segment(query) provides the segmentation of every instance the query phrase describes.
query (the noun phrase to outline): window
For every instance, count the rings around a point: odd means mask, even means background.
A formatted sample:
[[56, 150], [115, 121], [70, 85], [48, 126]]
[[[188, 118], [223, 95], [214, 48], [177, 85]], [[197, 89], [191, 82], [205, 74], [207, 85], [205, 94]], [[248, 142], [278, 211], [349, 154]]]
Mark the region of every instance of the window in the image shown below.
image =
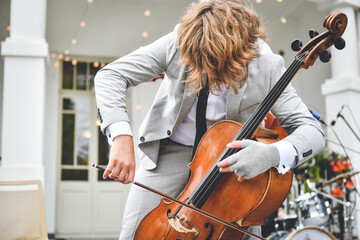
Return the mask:
[[[62, 64], [61, 95], [61, 155], [60, 159], [61, 163], [61, 181], [88, 181], [89, 175], [90, 157], [91, 153], [90, 144], [91, 137], [98, 137], [98, 159], [99, 164], [107, 164], [109, 152], [109, 148], [106, 137], [101, 134], [99, 126], [97, 129], [98, 133], [92, 134], [93, 124], [95, 124], [95, 116], [91, 115], [96, 112], [96, 106], [94, 106], [94, 78], [97, 72], [100, 68], [100, 64], [97, 62], [78, 61], [74, 66], [71, 61], [64, 61]], [[98, 181], [102, 181], [101, 175], [99, 171]]]
[[67, 180], [88, 181], [89, 150], [89, 143], [91, 136], [90, 125], [91, 113], [91, 99], [80, 97], [75, 97], [71, 98], [63, 98], [62, 119], [62, 136], [61, 159], [62, 170], [61, 171], [61, 180]]
[[71, 90], [90, 91], [94, 91], [94, 78], [97, 71], [101, 68], [99, 62], [78, 62], [74, 66], [71, 61], [63, 61], [62, 80], [62, 90]]

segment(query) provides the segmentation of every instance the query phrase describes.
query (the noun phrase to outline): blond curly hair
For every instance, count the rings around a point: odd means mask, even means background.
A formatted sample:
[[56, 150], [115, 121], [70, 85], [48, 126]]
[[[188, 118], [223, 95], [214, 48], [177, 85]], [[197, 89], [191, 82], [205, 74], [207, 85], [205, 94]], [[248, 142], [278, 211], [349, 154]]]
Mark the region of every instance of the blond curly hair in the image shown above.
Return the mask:
[[220, 86], [224, 84], [230, 87], [237, 93], [236, 81], [243, 85], [247, 78], [249, 61], [258, 56], [258, 49], [256, 42], [258, 38], [265, 39], [266, 35], [265, 29], [261, 26], [261, 22], [259, 16], [252, 8], [247, 6], [243, 0], [210, 0], [196, 4], [194, 2], [190, 7], [185, 15], [181, 19], [178, 33], [179, 39], [179, 46], [181, 54], [179, 64], [184, 64], [188, 66], [187, 79], [188, 85], [191, 93], [200, 91], [204, 86], [204, 76], [207, 75], [210, 91], [216, 90], [221, 91]]

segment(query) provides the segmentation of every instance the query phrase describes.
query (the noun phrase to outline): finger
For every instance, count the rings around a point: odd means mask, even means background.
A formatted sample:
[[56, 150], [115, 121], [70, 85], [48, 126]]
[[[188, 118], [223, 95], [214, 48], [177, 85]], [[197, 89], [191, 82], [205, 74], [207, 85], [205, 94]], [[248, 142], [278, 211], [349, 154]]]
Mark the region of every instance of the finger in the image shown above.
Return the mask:
[[128, 174], [128, 170], [124, 168], [120, 171], [120, 172], [116, 179], [117, 181], [124, 182], [126, 178], [126, 177]]
[[229, 160], [227, 159], [225, 159], [221, 161], [216, 165], [220, 168], [223, 168], [229, 166]]
[[133, 169], [131, 169], [128, 174], [124, 182], [122, 183], [126, 184], [130, 183], [134, 181], [135, 170]]
[[110, 178], [114, 179], [118, 177], [120, 173], [121, 169], [118, 163], [117, 165], [115, 165], [112, 171], [109, 176]]
[[219, 170], [221, 173], [232, 172], [229, 168], [230, 167], [225, 167], [223, 168], [219, 168]]
[[242, 141], [234, 141], [232, 142], [227, 144], [227, 147], [230, 148], [241, 148], [242, 144]]
[[230, 168], [231, 170], [231, 166], [234, 167], [233, 165], [238, 162], [239, 158], [240, 158], [239, 154], [241, 153], [239, 152], [237, 153], [236, 153], [230, 156], [226, 159], [224, 159], [228, 161], [228, 165]]
[[240, 182], [241, 182], [245, 180], [244, 176], [240, 176], [236, 179]]
[[241, 148], [245, 148], [251, 144], [257, 141], [246, 139], [244, 140], [242, 140], [241, 143]]
[[109, 163], [106, 168], [103, 174], [103, 179], [107, 179], [109, 176], [109, 175], [112, 171], [114, 167], [114, 163], [113, 161], [109, 161]]
[[246, 173], [245, 172], [243, 168], [242, 167], [236, 168], [232, 168], [231, 166], [229, 167], [230, 171], [235, 173], [236, 177], [245, 176]]

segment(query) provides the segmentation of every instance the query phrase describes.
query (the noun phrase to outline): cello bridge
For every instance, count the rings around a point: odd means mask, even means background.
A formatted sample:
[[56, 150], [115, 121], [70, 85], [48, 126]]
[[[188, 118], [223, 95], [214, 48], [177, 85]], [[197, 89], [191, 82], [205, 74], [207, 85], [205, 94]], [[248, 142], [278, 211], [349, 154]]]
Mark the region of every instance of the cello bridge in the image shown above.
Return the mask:
[[190, 234], [196, 236], [200, 235], [199, 234], [197, 230], [193, 227], [192, 229], [189, 229], [183, 226], [181, 222], [181, 221], [185, 220], [186, 222], [186, 217], [182, 216], [181, 218], [177, 217], [173, 218], [170, 218], [168, 221], [170, 226], [175, 230], [180, 233], [185, 233]]

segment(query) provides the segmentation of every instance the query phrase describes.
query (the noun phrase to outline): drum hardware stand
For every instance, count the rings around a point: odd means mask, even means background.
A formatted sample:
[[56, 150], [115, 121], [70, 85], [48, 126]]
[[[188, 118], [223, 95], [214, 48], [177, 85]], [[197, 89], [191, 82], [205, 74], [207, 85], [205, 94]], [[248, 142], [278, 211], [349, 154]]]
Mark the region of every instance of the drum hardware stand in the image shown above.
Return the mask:
[[[301, 208], [299, 207], [297, 207], [297, 212], [298, 222], [298, 226], [296, 228], [297, 230], [303, 228], [304, 226], [302, 222], [302, 217]], [[298, 206], [298, 203], [297, 204]]]
[[319, 190], [315, 187], [315, 183], [310, 182], [310, 181], [308, 178], [306, 181], [310, 189], [311, 190], [318, 194], [322, 195], [330, 199], [343, 205], [344, 222], [345, 228], [345, 232], [347, 231], [349, 234], [349, 240], [353, 240], [352, 235], [352, 229], [351, 216], [348, 216], [348, 212], [347, 214], [349, 208], [354, 207], [352, 203], [346, 199], [346, 186], [345, 188], [346, 179], [343, 180], [342, 185], [342, 190], [344, 193], [343, 200], [340, 200], [334, 197], [333, 196]]

